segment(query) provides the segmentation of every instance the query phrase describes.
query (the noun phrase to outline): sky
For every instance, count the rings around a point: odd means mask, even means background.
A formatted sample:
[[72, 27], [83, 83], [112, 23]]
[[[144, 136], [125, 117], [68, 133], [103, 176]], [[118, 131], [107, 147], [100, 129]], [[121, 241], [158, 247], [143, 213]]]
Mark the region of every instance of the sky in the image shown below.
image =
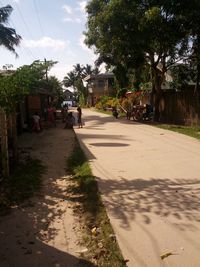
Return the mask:
[[20, 46], [16, 48], [16, 51], [19, 56], [17, 59], [14, 54], [6, 50], [4, 47], [0, 46], [0, 70], [4, 64], [12, 64], [16, 68], [26, 64], [30, 64], [35, 60], [48, 60], [59, 61], [50, 71], [50, 75], [55, 75], [58, 79], [62, 80], [67, 73], [73, 69], [73, 65], [79, 63], [84, 65], [88, 64], [93, 65], [96, 58], [92, 50], [87, 47], [84, 43], [84, 38], [83, 31], [86, 30], [86, 16], [85, 7], [88, 1], [80, 0], [0, 0], [0, 7], [10, 4], [13, 8], [8, 25], [16, 30], [16, 31], [22, 38]]

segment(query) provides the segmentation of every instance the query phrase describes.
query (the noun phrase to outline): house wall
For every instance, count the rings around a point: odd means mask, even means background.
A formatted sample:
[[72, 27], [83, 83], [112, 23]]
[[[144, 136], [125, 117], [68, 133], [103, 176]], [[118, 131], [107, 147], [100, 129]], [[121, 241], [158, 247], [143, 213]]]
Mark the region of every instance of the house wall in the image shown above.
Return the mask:
[[114, 92], [113, 85], [114, 79], [112, 78], [106, 78], [100, 77], [102, 78], [95, 78], [88, 81], [88, 84], [89, 92], [92, 88], [92, 93], [89, 94], [88, 100], [88, 104], [92, 106], [96, 104], [96, 103], [100, 97], [105, 95], [110, 96], [114, 95], [117, 92]]
[[41, 108], [41, 100], [40, 96], [28, 96], [28, 107], [30, 115], [32, 115], [34, 114], [34, 112], [38, 111], [36, 112], [40, 112]]
[[161, 122], [178, 124], [191, 125], [200, 125], [200, 91], [199, 93], [194, 95], [194, 89], [192, 88], [187, 88], [184, 90], [177, 92], [175, 90], [171, 90], [164, 92], [163, 93], [162, 98], [160, 104], [160, 115], [161, 113], [160, 120]]

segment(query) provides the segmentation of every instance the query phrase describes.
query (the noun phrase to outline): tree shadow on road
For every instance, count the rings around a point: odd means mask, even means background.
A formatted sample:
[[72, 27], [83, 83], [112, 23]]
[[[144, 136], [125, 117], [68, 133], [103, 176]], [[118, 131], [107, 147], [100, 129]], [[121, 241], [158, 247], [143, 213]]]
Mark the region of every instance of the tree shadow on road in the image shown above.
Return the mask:
[[[127, 120], [125, 117], [121, 117], [117, 119], [110, 115], [110, 116], [108, 115], [103, 117], [99, 115], [84, 115], [84, 120], [86, 125], [88, 129], [93, 129], [98, 130], [102, 129], [102, 126], [108, 123], [115, 123], [117, 122], [123, 124], [131, 124], [135, 125], [140, 124], [139, 122], [131, 120]], [[91, 122], [93, 123], [89, 126], [87, 126], [87, 121]]]
[[[130, 228], [130, 220], [136, 220], [138, 215], [141, 217], [144, 224], [151, 224], [151, 214], [159, 215], [166, 218], [171, 216], [179, 222], [178, 226], [180, 230], [184, 230], [186, 228], [191, 230], [195, 230], [192, 224], [193, 221], [200, 222], [200, 179], [186, 180], [188, 179], [181, 179], [171, 180], [167, 178], [165, 179], [159, 179], [153, 178], [148, 180], [140, 179], [126, 180], [128, 179], [114, 180], [104, 180], [100, 178], [97, 178], [100, 189], [105, 197], [105, 204], [110, 213], [116, 218], [120, 220], [122, 227]], [[185, 219], [186, 219], [192, 223], [185, 224]]]

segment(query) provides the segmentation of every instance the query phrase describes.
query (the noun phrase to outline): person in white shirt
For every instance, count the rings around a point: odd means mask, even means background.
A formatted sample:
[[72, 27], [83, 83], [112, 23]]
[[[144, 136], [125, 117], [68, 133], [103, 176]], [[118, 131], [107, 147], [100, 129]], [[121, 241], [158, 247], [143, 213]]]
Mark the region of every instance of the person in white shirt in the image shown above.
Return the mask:
[[33, 120], [33, 125], [32, 130], [35, 131], [40, 131], [41, 130], [40, 123], [40, 115], [39, 117], [38, 112], [34, 112], [36, 113], [32, 116]]

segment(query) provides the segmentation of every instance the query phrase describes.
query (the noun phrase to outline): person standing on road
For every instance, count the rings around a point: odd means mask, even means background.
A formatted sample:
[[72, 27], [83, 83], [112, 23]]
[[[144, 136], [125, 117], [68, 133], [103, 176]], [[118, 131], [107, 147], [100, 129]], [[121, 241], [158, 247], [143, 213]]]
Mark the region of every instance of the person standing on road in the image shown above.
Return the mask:
[[116, 107], [114, 106], [112, 109], [112, 113], [115, 118], [117, 119], [118, 117], [118, 112]]
[[77, 120], [79, 128], [82, 128], [82, 111], [80, 107], [78, 107], [77, 110], [78, 114], [77, 115]]

